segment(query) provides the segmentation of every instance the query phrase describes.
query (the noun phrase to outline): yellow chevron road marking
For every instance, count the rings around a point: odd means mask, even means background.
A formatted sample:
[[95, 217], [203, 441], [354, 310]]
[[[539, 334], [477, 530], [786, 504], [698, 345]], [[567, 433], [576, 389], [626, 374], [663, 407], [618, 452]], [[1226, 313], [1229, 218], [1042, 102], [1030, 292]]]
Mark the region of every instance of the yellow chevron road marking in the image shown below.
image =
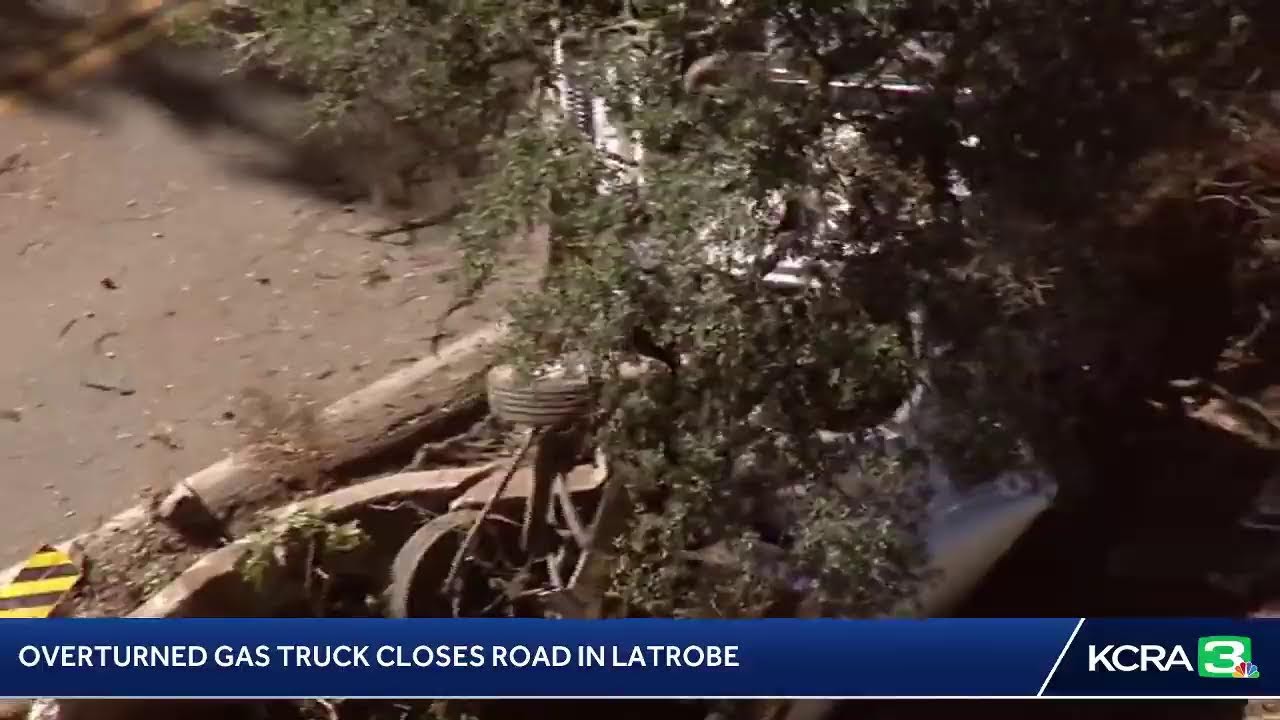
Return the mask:
[[67, 554], [56, 550], [51, 551], [40, 551], [32, 555], [24, 564], [22, 569], [52, 567], [65, 564], [67, 561]]
[[0, 619], [40, 619], [47, 618], [52, 612], [55, 606], [41, 606], [37, 607], [22, 608], [0, 611]]
[[67, 553], [49, 546], [42, 546], [30, 557], [10, 583], [0, 588], [0, 618], [44, 618], [49, 616], [65, 596], [81, 579], [82, 573], [79, 567]]
[[69, 576], [23, 582], [15, 582], [0, 589], [0, 600], [12, 599], [35, 595], [58, 593], [63, 593], [71, 589], [78, 580], [78, 576]]

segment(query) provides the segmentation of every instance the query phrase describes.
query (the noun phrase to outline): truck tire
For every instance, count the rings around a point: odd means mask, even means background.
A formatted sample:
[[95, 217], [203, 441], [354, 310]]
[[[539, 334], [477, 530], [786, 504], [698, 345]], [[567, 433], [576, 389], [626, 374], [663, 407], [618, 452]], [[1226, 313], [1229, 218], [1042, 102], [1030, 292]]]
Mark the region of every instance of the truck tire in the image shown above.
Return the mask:
[[530, 427], [548, 427], [563, 424], [584, 417], [591, 412], [596, 396], [596, 385], [588, 377], [559, 374], [529, 381], [522, 379], [512, 366], [499, 366], [492, 369], [487, 375], [487, 391], [490, 410], [496, 416], [510, 423]]

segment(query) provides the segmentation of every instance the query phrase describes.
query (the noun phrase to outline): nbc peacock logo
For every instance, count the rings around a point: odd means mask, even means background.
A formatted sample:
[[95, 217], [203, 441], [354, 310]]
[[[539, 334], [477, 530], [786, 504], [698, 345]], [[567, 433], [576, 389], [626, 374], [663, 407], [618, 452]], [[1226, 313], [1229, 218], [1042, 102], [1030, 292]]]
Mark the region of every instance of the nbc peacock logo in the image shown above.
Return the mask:
[[1260, 676], [1256, 665], [1251, 662], [1241, 662], [1234, 667], [1232, 677], [1235, 678], [1256, 678]]

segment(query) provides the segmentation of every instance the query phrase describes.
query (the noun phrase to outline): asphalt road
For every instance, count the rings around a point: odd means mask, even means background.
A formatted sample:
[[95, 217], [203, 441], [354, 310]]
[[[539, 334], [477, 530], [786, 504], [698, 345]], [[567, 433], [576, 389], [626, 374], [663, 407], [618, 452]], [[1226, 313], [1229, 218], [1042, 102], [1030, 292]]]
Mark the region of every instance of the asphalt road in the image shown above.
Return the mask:
[[[47, 62], [43, 99], [16, 93], [0, 94], [0, 329], [0, 563], [15, 560], [41, 543], [65, 538], [132, 504], [143, 488], [162, 488], [218, 459], [237, 443], [246, 421], [263, 415], [244, 401], [246, 391], [281, 406], [320, 405], [427, 353], [434, 320], [453, 297], [446, 279], [457, 260], [443, 237], [420, 235], [409, 248], [370, 240], [348, 230], [374, 222], [372, 214], [337, 202], [298, 177], [298, 157], [281, 128], [295, 124], [299, 99], [238, 77], [222, 77], [216, 63], [204, 56], [124, 55], [145, 45], [146, 33], [114, 49], [99, 44], [63, 63]], [[493, 312], [484, 304], [450, 322], [458, 331]], [[48, 39], [44, 48], [82, 47]]]

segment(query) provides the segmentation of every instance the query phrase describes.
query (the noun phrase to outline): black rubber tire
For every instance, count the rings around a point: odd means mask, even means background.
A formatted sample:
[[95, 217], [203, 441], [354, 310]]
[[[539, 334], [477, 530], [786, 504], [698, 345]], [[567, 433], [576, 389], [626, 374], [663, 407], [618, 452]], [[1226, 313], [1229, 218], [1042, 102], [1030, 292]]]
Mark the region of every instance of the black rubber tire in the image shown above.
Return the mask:
[[[450, 598], [441, 591], [455, 555], [467, 533], [481, 514], [476, 509], [459, 509], [438, 516], [417, 530], [399, 550], [391, 566], [390, 581], [386, 594], [388, 616], [394, 618], [431, 617], [447, 617], [452, 615]], [[500, 542], [501, 520], [491, 516], [477, 536], [471, 552], [472, 556], [494, 555], [494, 542]], [[466, 563], [460, 571], [465, 584], [468, 580], [468, 568]]]
[[596, 390], [595, 384], [585, 377], [579, 376], [539, 378], [530, 382], [521, 379], [515, 369], [509, 366], [499, 366], [492, 369], [487, 375], [487, 391], [490, 410], [496, 416], [510, 423], [530, 427], [549, 427], [574, 421], [589, 414], [595, 402]]

